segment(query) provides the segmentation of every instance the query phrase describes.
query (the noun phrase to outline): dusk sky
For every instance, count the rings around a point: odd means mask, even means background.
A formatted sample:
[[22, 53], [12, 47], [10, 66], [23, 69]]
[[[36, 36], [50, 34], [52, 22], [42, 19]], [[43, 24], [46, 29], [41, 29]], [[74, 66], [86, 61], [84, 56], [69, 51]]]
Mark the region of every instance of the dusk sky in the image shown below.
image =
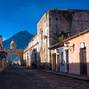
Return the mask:
[[36, 25], [40, 18], [43, 14], [45, 12], [50, 9], [58, 8], [61, 9], [89, 9], [89, 0], [0, 0], [0, 34], [6, 39], [10, 37], [14, 34], [22, 30], [28, 30], [30, 33], [35, 34], [36, 32]]

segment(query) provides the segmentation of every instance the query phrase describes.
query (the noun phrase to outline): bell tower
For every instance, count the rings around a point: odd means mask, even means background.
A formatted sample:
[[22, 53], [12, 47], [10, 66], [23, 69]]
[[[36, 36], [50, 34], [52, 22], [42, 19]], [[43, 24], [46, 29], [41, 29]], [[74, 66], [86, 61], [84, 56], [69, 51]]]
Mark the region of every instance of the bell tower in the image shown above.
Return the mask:
[[10, 49], [15, 49], [16, 47], [14, 40], [12, 40], [10, 44]]

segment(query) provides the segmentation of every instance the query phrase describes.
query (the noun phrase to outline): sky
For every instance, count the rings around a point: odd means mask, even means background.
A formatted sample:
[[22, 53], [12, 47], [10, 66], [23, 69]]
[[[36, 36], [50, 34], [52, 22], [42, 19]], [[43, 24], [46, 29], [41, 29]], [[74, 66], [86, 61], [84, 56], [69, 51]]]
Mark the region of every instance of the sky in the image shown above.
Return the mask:
[[89, 0], [0, 0], [0, 35], [2, 35], [4, 39], [4, 40], [9, 38], [10, 37], [14, 34], [20, 31], [25, 30], [29, 31], [30, 33], [34, 35], [36, 32], [36, 27], [37, 23], [43, 14], [49, 10], [50, 9], [56, 9], [54, 8], [63, 9], [89, 9]]

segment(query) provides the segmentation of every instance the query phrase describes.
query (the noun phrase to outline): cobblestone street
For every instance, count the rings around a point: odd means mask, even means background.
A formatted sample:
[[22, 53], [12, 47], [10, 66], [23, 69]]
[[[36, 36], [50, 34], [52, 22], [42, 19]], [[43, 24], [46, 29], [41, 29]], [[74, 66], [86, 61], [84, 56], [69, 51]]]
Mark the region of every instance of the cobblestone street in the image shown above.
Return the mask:
[[7, 69], [5, 69], [7, 70], [2, 73], [0, 73], [0, 89], [89, 89], [89, 82], [84, 81], [80, 80], [78, 80], [74, 79], [61, 76], [56, 75], [49, 73], [44, 72], [36, 70], [30, 70], [20, 67], [11, 67]]

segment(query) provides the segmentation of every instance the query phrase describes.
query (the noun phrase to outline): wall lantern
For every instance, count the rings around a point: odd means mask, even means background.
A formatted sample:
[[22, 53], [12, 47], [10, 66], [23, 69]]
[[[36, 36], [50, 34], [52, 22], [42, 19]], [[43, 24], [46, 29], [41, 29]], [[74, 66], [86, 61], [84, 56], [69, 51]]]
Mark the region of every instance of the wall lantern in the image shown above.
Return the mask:
[[85, 48], [85, 42], [81, 42], [80, 44], [80, 48]]
[[65, 42], [64, 45], [66, 47], [74, 47], [75, 46], [74, 42], [71, 46], [70, 43], [71, 42]]
[[70, 42], [65, 42], [64, 45], [64, 47], [69, 47]]
[[74, 43], [71, 45], [70, 46], [70, 42], [65, 42], [64, 45], [64, 47], [68, 48], [72, 51], [74, 51], [75, 44]]

